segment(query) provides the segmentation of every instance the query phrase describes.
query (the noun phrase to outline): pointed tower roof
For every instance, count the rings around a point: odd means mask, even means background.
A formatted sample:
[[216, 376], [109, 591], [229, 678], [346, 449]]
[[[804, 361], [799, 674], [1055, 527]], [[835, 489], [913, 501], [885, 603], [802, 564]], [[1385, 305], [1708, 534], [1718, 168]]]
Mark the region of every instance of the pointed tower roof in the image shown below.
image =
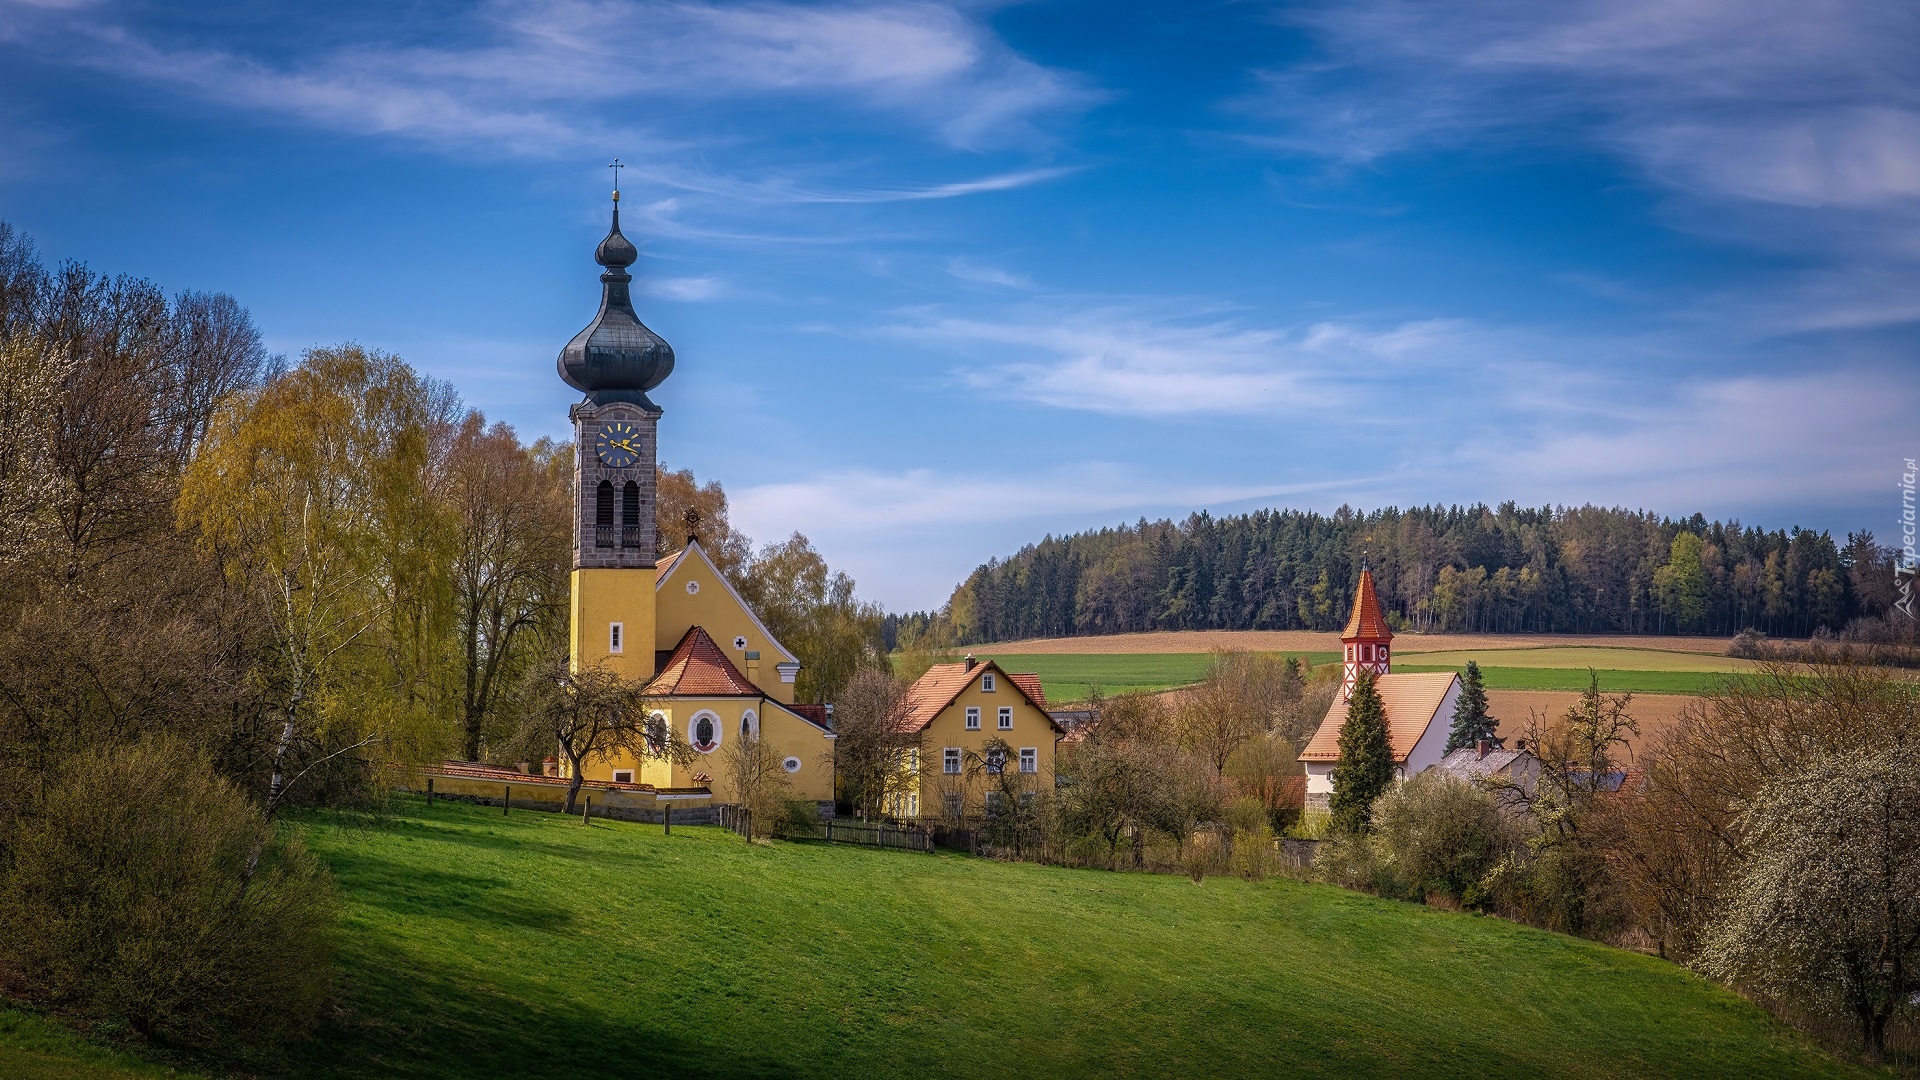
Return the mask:
[[640, 321], [632, 305], [630, 286], [633, 277], [625, 269], [637, 260], [637, 248], [620, 232], [617, 189], [613, 196], [612, 229], [596, 248], [595, 261], [606, 268], [600, 278], [604, 289], [601, 305], [593, 320], [564, 347], [557, 360], [558, 374], [567, 384], [586, 393], [595, 406], [627, 401], [654, 413], [659, 411], [645, 393], [657, 386], [674, 370], [674, 349]]
[[1356, 641], [1386, 642], [1391, 640], [1392, 634], [1380, 607], [1374, 582], [1369, 568], [1363, 565], [1351, 615], [1341, 636], [1343, 642]]

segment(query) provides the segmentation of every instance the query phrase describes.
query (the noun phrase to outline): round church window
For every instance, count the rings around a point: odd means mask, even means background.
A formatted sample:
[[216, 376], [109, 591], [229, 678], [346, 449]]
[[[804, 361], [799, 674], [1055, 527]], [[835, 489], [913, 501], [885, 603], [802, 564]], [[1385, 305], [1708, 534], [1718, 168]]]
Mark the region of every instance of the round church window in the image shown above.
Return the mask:
[[803, 765], [800, 758], [792, 756], [788, 756], [782, 763], [784, 770], [788, 773], [797, 773]]

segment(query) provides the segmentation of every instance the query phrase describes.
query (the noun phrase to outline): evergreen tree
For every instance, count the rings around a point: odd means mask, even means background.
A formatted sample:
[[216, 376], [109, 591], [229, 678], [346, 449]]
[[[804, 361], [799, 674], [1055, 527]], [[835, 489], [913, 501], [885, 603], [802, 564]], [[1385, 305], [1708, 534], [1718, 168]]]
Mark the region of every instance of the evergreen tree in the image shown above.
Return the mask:
[[1451, 730], [1446, 751], [1475, 746], [1480, 739], [1490, 740], [1494, 737], [1495, 723], [1488, 713], [1488, 701], [1477, 662], [1469, 660], [1463, 679], [1463, 689], [1453, 713]]
[[1330, 801], [1333, 828], [1343, 833], [1359, 834], [1368, 828], [1374, 803], [1393, 781], [1393, 764], [1384, 705], [1375, 686], [1375, 675], [1364, 669], [1359, 675], [1348, 703], [1348, 712], [1339, 737], [1339, 755], [1332, 773], [1333, 791]]

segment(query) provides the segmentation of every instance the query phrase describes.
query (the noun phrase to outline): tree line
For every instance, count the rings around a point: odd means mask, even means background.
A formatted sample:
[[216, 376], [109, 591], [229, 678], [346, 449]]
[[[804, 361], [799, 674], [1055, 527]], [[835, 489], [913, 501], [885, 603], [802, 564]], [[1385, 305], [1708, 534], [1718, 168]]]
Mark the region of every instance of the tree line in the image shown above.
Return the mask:
[[890, 616], [886, 629], [890, 648], [929, 633], [967, 643], [1156, 630], [1335, 630], [1344, 623], [1362, 564], [1370, 565], [1390, 624], [1418, 631], [1735, 634], [1748, 628], [1779, 638], [1843, 632], [1851, 623], [1884, 621], [1895, 598], [1894, 550], [1877, 543], [1870, 532], [1851, 533], [1843, 546], [1824, 531], [1763, 529], [1701, 516], [1673, 519], [1642, 511], [1593, 506], [1525, 508], [1511, 504], [1388, 508], [1364, 513], [1345, 506], [1331, 514], [1277, 509], [1219, 518], [1201, 511], [1181, 521], [1146, 521], [1045, 539], [975, 568], [940, 611]]
[[[27, 238], [0, 221], [0, 926], [0, 967], [30, 1000], [123, 1021], [161, 1041], [242, 1050], [296, 1034], [324, 992], [333, 899], [325, 872], [273, 818], [287, 804], [378, 807], [393, 765], [453, 757], [510, 763], [555, 753], [554, 670], [565, 671], [575, 448], [549, 439], [525, 441], [398, 357], [351, 343], [308, 350], [296, 360], [269, 355], [249, 314], [230, 295], [181, 292], [71, 262], [47, 268]], [[696, 534], [778, 637], [801, 657], [803, 698], [828, 701], [861, 664], [881, 664], [881, 614], [799, 534], [758, 549], [729, 522], [724, 489], [685, 470], [660, 470], [658, 505], [662, 553]], [[180, 971], [198, 971], [217, 992], [183, 993]]]

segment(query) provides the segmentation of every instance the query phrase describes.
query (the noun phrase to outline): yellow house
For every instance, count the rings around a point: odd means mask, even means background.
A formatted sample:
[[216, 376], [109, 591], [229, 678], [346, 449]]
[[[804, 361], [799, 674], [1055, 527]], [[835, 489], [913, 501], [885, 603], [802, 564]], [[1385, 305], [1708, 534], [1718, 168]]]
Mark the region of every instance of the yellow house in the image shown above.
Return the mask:
[[826, 707], [794, 703], [799, 658], [774, 638], [695, 540], [671, 555], [656, 557], [655, 512], [658, 422], [665, 412], [647, 396], [674, 370], [673, 348], [639, 320], [632, 306], [629, 267], [638, 251], [620, 232], [616, 190], [611, 231], [595, 250], [604, 294], [596, 317], [562, 349], [556, 366], [563, 381], [586, 395], [569, 410], [575, 433], [575, 516], [570, 621], [570, 662], [577, 669], [594, 665], [645, 685], [655, 701], [652, 721], [672, 727], [692, 743], [700, 758], [689, 768], [623, 753], [602, 755], [582, 765], [587, 779], [668, 788], [711, 788], [715, 803], [731, 799], [723, 748], [750, 731], [782, 758], [795, 798], [827, 802], [834, 797], [833, 740]]
[[[919, 747], [904, 764], [914, 779], [890, 809], [896, 817], [955, 820], [978, 815], [986, 809], [984, 800], [1001, 785], [982, 775], [1000, 769], [1012, 774], [1013, 786], [1035, 794], [1053, 784], [1056, 743], [1065, 733], [1046, 711], [1043, 689], [1038, 675], [1006, 672], [993, 660], [977, 661], [970, 656], [963, 662], [934, 665], [907, 690], [902, 727], [919, 737]], [[997, 761], [993, 751], [1004, 748]]]

